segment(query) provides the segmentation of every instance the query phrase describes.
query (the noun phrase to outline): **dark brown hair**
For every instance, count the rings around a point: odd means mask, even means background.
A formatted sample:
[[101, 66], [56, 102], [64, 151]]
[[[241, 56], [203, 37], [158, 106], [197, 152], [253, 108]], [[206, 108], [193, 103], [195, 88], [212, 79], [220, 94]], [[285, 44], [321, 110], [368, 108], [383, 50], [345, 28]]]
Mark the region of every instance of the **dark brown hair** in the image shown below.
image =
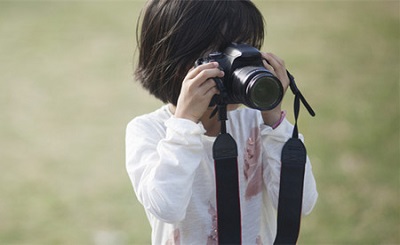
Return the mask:
[[177, 104], [182, 82], [187, 73], [197, 59], [212, 51], [223, 51], [231, 42], [246, 43], [260, 49], [264, 40], [264, 20], [261, 13], [250, 0], [149, 0], [138, 20], [137, 35], [139, 54], [138, 66], [135, 72], [136, 79], [152, 94], [165, 103]]

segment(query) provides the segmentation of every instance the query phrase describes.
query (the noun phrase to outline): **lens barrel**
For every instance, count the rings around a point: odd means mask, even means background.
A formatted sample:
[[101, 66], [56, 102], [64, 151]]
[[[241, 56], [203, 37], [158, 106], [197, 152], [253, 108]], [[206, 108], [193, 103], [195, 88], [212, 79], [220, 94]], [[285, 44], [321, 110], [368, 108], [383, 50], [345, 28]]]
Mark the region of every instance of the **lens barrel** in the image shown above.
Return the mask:
[[253, 66], [248, 66], [237, 69], [233, 73], [231, 88], [233, 100], [237, 103], [242, 103], [249, 107], [260, 110], [270, 110], [276, 107], [281, 101], [283, 97], [283, 88], [281, 82], [273, 74], [263, 67]]

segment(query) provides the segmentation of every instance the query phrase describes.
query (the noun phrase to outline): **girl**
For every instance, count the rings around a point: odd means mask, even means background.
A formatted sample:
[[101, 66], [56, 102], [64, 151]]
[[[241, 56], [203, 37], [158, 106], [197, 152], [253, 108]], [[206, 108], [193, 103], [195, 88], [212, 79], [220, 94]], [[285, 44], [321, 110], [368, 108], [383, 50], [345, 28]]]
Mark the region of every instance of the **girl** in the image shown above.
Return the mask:
[[[216, 196], [214, 168], [214, 161], [212, 155], [212, 145], [220, 130], [220, 124], [216, 116], [210, 119], [210, 115], [214, 108], [209, 106], [212, 97], [218, 93], [213, 77], [224, 77], [224, 72], [218, 69], [218, 63], [212, 62], [193, 68], [193, 64], [199, 57], [203, 57], [214, 51], [222, 51], [232, 42], [249, 44], [260, 49], [264, 41], [264, 21], [262, 15], [252, 2], [248, 0], [237, 1], [221, 0], [200, 1], [192, 0], [149, 0], [145, 6], [138, 35], [139, 61], [135, 76], [149, 92], [167, 104], [154, 112], [135, 118], [128, 124], [126, 134], [126, 167], [138, 199], [144, 208], [152, 229], [152, 244], [217, 244]], [[238, 149], [239, 189], [242, 223], [242, 244], [272, 244], [276, 233], [276, 210], [278, 202], [281, 151], [284, 144], [291, 136], [293, 127], [286, 119], [280, 105], [269, 111], [260, 111], [247, 108], [237, 109], [238, 105], [229, 105], [227, 130], [237, 142]], [[304, 215], [310, 213], [317, 199], [316, 183], [307, 157], [302, 210]], [[285, 89], [290, 85], [283, 60], [271, 53], [262, 53], [265, 67], [278, 77]]]

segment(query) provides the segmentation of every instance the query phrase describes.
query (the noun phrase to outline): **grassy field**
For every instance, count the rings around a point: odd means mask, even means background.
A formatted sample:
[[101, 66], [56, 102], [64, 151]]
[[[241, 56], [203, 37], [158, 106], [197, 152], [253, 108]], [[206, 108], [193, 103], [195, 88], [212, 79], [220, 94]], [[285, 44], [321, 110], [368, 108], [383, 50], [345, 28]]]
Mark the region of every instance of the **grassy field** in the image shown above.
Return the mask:
[[[0, 244], [149, 244], [150, 230], [144, 213], [134, 194], [124, 167], [124, 140], [125, 126], [133, 117], [153, 110], [162, 105], [139, 87], [132, 78], [136, 20], [144, 1], [0, 1]], [[300, 121], [300, 129], [305, 136], [320, 194], [318, 203], [313, 213], [303, 219], [299, 244], [400, 244], [400, 162], [399, 39], [400, 1], [282, 1], [256, 1], [265, 16], [267, 23], [267, 36], [264, 49], [275, 53], [285, 59], [288, 69], [294, 74], [299, 85], [318, 115], [312, 119], [303, 109]], [[285, 107], [290, 113], [293, 96], [285, 97]]]

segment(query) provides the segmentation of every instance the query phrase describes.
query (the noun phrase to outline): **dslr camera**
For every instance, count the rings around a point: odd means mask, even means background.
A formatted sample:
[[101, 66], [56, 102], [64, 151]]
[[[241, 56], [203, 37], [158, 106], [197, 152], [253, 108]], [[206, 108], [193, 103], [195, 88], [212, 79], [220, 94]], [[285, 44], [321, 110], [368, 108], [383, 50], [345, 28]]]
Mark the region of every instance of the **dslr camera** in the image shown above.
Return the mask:
[[223, 78], [214, 78], [220, 93], [219, 95], [215, 95], [211, 101], [210, 106], [220, 103], [231, 104], [243, 104], [251, 108], [261, 110], [270, 110], [274, 108], [281, 102], [284, 93], [282, 85], [278, 78], [274, 76], [271, 72], [264, 67], [263, 63], [263, 59], [259, 50], [249, 45], [232, 43], [222, 52], [214, 52], [203, 58], [198, 59], [195, 63], [195, 66], [215, 61], [219, 63], [220, 69], [224, 71], [225, 75]]

